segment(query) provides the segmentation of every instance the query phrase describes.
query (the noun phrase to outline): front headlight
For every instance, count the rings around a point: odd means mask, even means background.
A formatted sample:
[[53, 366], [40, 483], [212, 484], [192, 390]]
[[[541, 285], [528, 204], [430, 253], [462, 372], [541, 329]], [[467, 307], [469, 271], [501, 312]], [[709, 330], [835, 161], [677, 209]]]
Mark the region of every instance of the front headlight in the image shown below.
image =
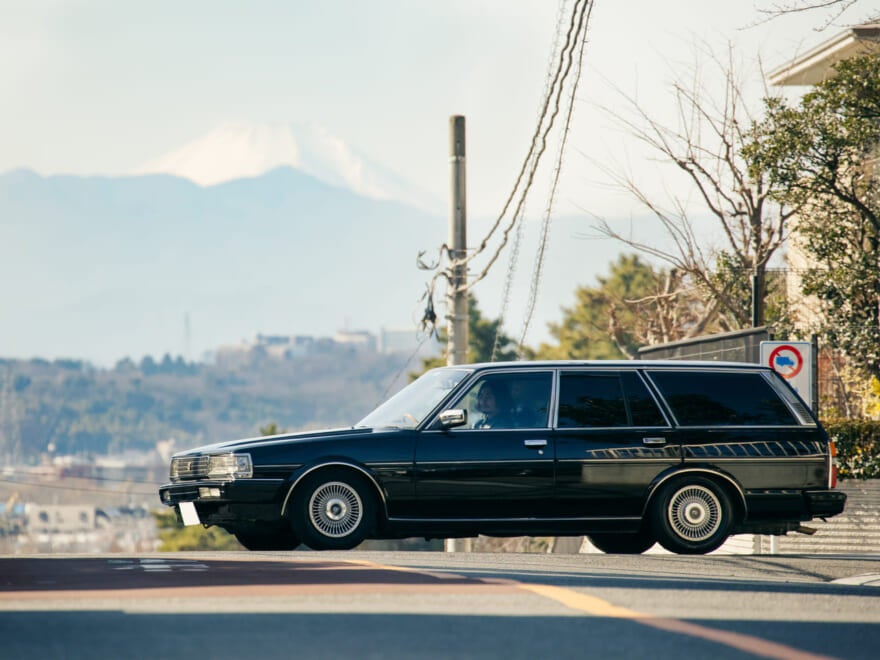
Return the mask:
[[227, 453], [229, 454], [210, 455], [208, 458], [208, 464], [207, 477], [210, 479], [230, 479], [251, 478], [253, 475], [253, 468], [250, 454], [241, 454]]

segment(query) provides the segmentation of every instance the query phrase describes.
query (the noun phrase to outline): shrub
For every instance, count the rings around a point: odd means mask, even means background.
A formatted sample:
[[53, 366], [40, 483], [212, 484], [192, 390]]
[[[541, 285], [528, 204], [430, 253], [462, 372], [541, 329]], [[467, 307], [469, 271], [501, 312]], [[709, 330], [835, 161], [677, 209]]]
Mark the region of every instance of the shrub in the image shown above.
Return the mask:
[[173, 508], [160, 511], [154, 511], [153, 516], [156, 521], [159, 532], [160, 545], [157, 549], [161, 552], [168, 552], [202, 550], [242, 550], [243, 548], [234, 537], [218, 527], [205, 528], [201, 526], [184, 526], [177, 520], [177, 516]]
[[829, 435], [836, 443], [838, 455], [839, 478], [844, 479], [861, 479], [880, 478], [880, 422], [871, 420], [836, 420], [822, 422]]

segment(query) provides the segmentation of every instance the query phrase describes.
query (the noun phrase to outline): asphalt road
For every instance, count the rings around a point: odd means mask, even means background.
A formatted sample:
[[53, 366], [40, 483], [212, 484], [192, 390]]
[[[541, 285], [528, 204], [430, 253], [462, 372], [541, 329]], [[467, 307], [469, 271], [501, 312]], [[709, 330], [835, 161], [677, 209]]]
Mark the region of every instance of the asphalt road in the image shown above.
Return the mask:
[[826, 657], [875, 659], [880, 655], [880, 557], [712, 556], [708, 557], [583, 555], [399, 553], [361, 552], [331, 553], [294, 552], [288, 553], [183, 553], [128, 556], [100, 555], [0, 556], [0, 658], [505, 658], [782, 658], [804, 660]]

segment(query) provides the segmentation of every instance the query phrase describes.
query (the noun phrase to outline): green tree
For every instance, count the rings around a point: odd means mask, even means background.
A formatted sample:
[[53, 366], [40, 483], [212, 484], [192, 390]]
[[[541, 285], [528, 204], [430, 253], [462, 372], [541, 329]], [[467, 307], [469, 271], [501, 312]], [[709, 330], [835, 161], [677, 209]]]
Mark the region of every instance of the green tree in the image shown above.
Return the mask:
[[617, 261], [611, 264], [608, 277], [598, 277], [598, 286], [580, 286], [575, 291], [575, 304], [564, 309], [562, 322], [549, 324], [550, 332], [557, 344], [543, 344], [530, 356], [543, 359], [609, 359], [634, 358], [640, 345], [680, 340], [702, 315], [702, 304], [696, 296], [689, 294], [681, 276], [677, 272], [656, 269], [633, 254], [619, 256]]
[[880, 183], [877, 163], [880, 140], [880, 56], [866, 56], [838, 62], [834, 76], [818, 84], [794, 106], [778, 96], [766, 99], [766, 117], [755, 125], [755, 140], [743, 149], [752, 169], [767, 172], [774, 185], [774, 197], [784, 205], [800, 209], [796, 230], [806, 253], [817, 267], [803, 276], [803, 293], [819, 298], [822, 314], [818, 329], [828, 344], [845, 352], [865, 372], [880, 376]]
[[[152, 450], [157, 441], [174, 438], [179, 450], [221, 440], [255, 435], [257, 428], [274, 420], [279, 432], [347, 425], [361, 418], [380, 401], [389, 381], [405, 367], [406, 355], [353, 351], [330, 342], [294, 359], [245, 360], [231, 364], [180, 364], [174, 359], [172, 371], [143, 374], [133, 361], [123, 362], [115, 369], [102, 369], [87, 365], [72, 370], [68, 365], [42, 360], [0, 360], [0, 451], [14, 461], [35, 462], [51, 442], [57, 452], [81, 455], [112, 453], [128, 450]], [[346, 397], [339, 398], [340, 387], [345, 389]]]
[[[492, 361], [497, 334], [498, 348], [494, 361], [512, 361], [517, 359], [516, 344], [512, 338], [500, 330], [501, 323], [500, 319], [491, 320], [484, 318], [480, 310], [476, 299], [473, 295], [469, 295], [468, 302], [468, 362], [472, 363]], [[422, 372], [411, 374], [413, 379], [425, 371], [434, 368], [446, 365], [446, 356], [422, 359]], [[446, 331], [441, 329], [439, 333], [441, 344], [446, 342]]]
[[280, 428], [277, 423], [273, 421], [259, 428], [259, 434], [262, 436], [269, 436], [278, 435], [286, 432], [286, 429]]

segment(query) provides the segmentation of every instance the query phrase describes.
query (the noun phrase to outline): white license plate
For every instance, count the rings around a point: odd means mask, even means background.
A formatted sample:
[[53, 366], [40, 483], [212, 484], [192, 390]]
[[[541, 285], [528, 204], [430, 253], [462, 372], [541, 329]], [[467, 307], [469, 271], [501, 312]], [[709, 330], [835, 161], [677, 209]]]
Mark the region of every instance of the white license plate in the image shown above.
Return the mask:
[[182, 520], [185, 526], [197, 525], [201, 523], [193, 502], [180, 502], [178, 505]]

